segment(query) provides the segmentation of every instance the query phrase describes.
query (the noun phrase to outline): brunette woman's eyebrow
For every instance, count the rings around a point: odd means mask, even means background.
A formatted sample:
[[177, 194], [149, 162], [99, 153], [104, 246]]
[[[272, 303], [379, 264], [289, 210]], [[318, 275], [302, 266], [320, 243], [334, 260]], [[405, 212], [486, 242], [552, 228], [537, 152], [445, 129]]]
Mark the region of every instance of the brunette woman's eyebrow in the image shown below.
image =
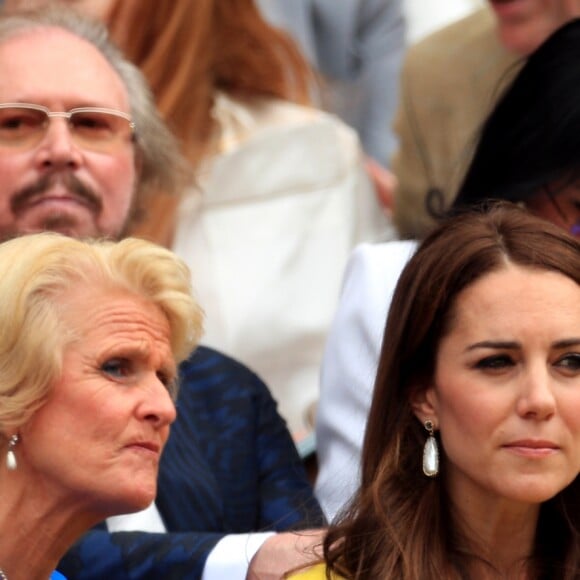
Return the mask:
[[576, 338], [565, 339], [554, 343], [553, 342], [553, 347], [559, 349], [564, 349], [572, 347], [580, 347], [580, 337]]
[[[516, 350], [522, 347], [518, 342], [512, 341], [482, 341], [470, 345], [464, 350], [469, 351], [475, 350], [480, 348], [487, 349], [493, 349]], [[557, 341], [551, 344], [551, 348], [563, 349], [580, 346], [580, 337], [572, 337], [574, 338], [565, 339]]]
[[488, 349], [493, 349], [516, 350], [522, 347], [518, 342], [512, 341], [482, 341], [469, 345], [466, 349], [466, 351], [470, 351], [481, 348]]

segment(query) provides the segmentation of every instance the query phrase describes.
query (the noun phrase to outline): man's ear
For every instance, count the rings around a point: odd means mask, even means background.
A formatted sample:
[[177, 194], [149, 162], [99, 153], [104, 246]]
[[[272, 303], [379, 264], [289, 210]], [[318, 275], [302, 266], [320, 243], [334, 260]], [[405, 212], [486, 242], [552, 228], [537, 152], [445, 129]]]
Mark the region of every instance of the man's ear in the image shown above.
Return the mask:
[[434, 386], [426, 387], [418, 387], [412, 390], [410, 398], [410, 402], [413, 412], [419, 421], [423, 424], [427, 420], [431, 420], [436, 426], [439, 423], [437, 409], [438, 409], [436, 392]]

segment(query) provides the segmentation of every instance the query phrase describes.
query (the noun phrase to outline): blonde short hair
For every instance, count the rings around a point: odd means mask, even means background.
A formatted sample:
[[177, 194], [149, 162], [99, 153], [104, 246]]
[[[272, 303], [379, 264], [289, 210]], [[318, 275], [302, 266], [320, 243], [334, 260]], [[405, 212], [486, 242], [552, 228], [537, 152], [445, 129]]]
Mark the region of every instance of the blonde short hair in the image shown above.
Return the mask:
[[23, 424], [45, 401], [62, 370], [63, 351], [71, 335], [61, 319], [64, 292], [77, 284], [106, 289], [122, 289], [148, 300], [163, 312], [169, 322], [172, 353], [177, 364], [187, 358], [197, 344], [202, 332], [202, 311], [192, 295], [190, 273], [186, 265], [169, 250], [143, 240], [128, 238], [120, 242], [100, 241], [82, 241], [54, 233], [41, 233], [13, 239], [0, 245], [0, 384], [0, 431], [14, 430]]

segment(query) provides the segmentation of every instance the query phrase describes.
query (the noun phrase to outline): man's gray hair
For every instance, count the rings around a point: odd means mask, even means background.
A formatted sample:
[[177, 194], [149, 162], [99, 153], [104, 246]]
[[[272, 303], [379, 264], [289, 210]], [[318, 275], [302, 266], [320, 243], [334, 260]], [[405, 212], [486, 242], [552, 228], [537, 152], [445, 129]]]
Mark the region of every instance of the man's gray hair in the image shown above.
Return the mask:
[[149, 193], [160, 192], [174, 194], [180, 194], [189, 181], [191, 171], [190, 166], [180, 152], [178, 142], [159, 115], [151, 91], [141, 71], [124, 57], [119, 49], [110, 41], [106, 27], [102, 24], [86, 18], [72, 10], [55, 6], [44, 9], [0, 14], [0, 44], [10, 38], [24, 32], [47, 27], [60, 28], [90, 43], [99, 51], [121, 78], [128, 94], [130, 111], [135, 127], [136, 138], [135, 143], [138, 180], [136, 187], [136, 208], [141, 207], [143, 196]]

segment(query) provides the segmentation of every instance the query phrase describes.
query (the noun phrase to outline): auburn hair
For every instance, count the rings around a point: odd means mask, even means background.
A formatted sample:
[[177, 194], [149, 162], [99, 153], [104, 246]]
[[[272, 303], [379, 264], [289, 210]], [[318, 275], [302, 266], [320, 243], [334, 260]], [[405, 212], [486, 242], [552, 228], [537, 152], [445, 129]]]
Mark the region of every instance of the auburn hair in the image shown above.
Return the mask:
[[[111, 37], [130, 60], [140, 68], [150, 85], [162, 116], [181, 143], [183, 152], [195, 169], [210, 152], [215, 121], [211, 115], [216, 91], [222, 91], [233, 97], [250, 100], [261, 97], [276, 98], [307, 105], [313, 76], [309, 65], [291, 39], [283, 32], [269, 25], [261, 16], [253, 0], [174, 0], [163, 2], [156, 0], [118, 0], [112, 5], [108, 20]], [[171, 244], [179, 198], [161, 191], [151, 199], [141, 223], [132, 232], [167, 246]]]
[[[310, 67], [298, 49], [286, 35], [264, 21], [252, 0], [173, 0], [169, 2], [154, 0], [118, 0], [113, 4], [109, 17], [109, 29], [112, 37], [129, 59], [141, 68], [153, 91], [160, 111], [170, 127], [180, 139], [191, 161], [196, 164], [205, 151], [212, 127], [211, 111], [215, 92], [219, 90], [241, 98], [272, 97], [304, 104], [309, 102]], [[139, 26], [129, 25], [137, 21]]]

